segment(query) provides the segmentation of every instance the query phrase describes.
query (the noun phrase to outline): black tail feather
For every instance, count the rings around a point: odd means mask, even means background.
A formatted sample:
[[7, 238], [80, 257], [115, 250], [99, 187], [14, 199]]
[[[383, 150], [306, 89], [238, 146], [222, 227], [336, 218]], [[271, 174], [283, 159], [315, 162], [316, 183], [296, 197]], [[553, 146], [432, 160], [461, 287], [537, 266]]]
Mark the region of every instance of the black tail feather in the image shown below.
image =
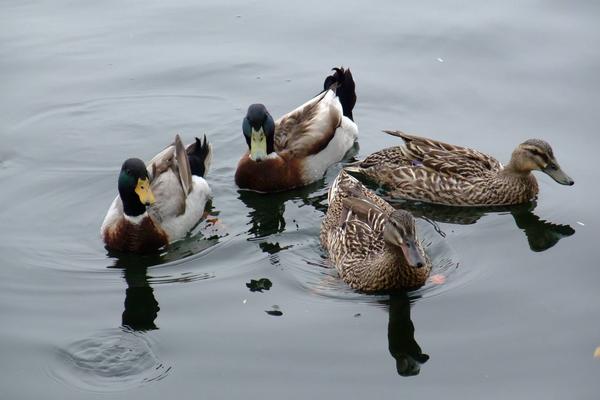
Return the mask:
[[352, 112], [356, 102], [355, 84], [350, 69], [345, 69], [342, 67], [338, 68], [336, 67], [331, 70], [335, 72], [324, 80], [324, 90], [328, 90], [330, 89], [335, 91], [339, 99], [343, 109], [343, 115], [353, 120], [353, 116]]
[[197, 176], [204, 177], [204, 176], [208, 170], [210, 164], [211, 152], [210, 144], [207, 141], [206, 135], [205, 134], [202, 141], [196, 137], [195, 141], [192, 145], [188, 146], [187, 151], [191, 169], [192, 174]]

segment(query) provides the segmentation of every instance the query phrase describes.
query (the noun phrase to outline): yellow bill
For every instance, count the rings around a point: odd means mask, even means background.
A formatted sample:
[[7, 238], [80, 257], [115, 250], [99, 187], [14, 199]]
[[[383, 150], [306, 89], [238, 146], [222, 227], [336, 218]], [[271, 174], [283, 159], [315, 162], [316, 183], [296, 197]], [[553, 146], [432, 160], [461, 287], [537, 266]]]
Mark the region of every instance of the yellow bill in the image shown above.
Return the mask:
[[146, 205], [150, 205], [155, 203], [155, 198], [150, 188], [150, 183], [148, 178], [143, 179], [138, 179], [137, 184], [135, 190], [136, 194], [138, 195], [141, 202]]
[[261, 127], [258, 131], [252, 130], [251, 137], [250, 152], [250, 158], [256, 161], [260, 161], [267, 157], [267, 146], [266, 135]]

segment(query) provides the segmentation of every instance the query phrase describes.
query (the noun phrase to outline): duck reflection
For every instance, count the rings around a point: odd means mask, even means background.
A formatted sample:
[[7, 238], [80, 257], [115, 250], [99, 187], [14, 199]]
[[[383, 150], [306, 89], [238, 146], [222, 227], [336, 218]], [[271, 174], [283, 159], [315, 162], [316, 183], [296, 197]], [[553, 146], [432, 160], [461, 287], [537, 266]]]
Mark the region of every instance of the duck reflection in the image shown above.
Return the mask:
[[[394, 201], [394, 206], [401, 207], [410, 211], [417, 217], [421, 217], [432, 222], [437, 222], [466, 225], [475, 223], [483, 216], [493, 213], [510, 213], [513, 217], [518, 228], [524, 232], [531, 250], [537, 252], [544, 251], [554, 246], [563, 238], [573, 235], [576, 231], [569, 225], [557, 224], [543, 220], [533, 212], [537, 205], [535, 201], [518, 205], [510, 206], [486, 207], [457, 207], [437, 205], [407, 201]], [[441, 232], [436, 226], [437, 231]]]
[[159, 310], [159, 304], [154, 295], [154, 291], [148, 281], [147, 273], [147, 268], [126, 268], [124, 271], [124, 276], [127, 286], [125, 295], [124, 308], [122, 316], [122, 326], [137, 331], [146, 331], [158, 329], [155, 323]]
[[124, 309], [121, 323], [122, 327], [128, 328], [134, 331], [148, 331], [158, 329], [155, 323], [158, 313], [160, 309], [159, 304], [154, 295], [154, 290], [150, 285], [147, 273], [148, 265], [152, 265], [152, 259], [155, 258], [161, 259], [159, 255], [146, 256], [139, 258], [121, 255], [116, 262], [114, 268], [121, 268], [123, 273], [123, 277], [127, 285], [125, 292]]
[[326, 213], [326, 205], [323, 204], [327, 196], [327, 192], [316, 196], [314, 193], [325, 187], [324, 179], [320, 181], [305, 187], [289, 191], [265, 194], [251, 191], [243, 190], [238, 191], [239, 199], [245, 204], [249, 211], [247, 215], [249, 221], [247, 225], [249, 226], [247, 232], [250, 236], [249, 241], [258, 241], [259, 248], [264, 252], [270, 255], [274, 255], [282, 250], [289, 248], [289, 246], [281, 246], [279, 242], [270, 241], [266, 239], [270, 236], [285, 232], [287, 222], [284, 216], [286, 202], [292, 200], [299, 200], [306, 205], [310, 205], [319, 210]]
[[387, 305], [389, 309], [388, 336], [388, 346], [391, 356], [395, 359], [397, 373], [402, 376], [411, 376], [418, 375], [422, 364], [429, 360], [429, 355], [422, 352], [421, 348], [414, 337], [415, 330], [411, 318], [410, 312], [411, 304], [408, 296], [406, 292], [395, 292], [390, 295], [388, 299], [380, 301], [380, 303]]

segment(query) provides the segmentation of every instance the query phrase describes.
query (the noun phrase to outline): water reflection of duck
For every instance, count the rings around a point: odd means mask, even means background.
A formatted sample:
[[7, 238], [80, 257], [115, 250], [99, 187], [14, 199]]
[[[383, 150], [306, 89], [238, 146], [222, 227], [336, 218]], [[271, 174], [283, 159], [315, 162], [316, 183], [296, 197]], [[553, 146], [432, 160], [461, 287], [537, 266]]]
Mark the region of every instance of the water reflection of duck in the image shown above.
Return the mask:
[[122, 314], [122, 326], [133, 331], [145, 331], [158, 329], [154, 322], [160, 309], [159, 304], [154, 295], [154, 291], [149, 282], [147, 273], [148, 265], [158, 264], [161, 260], [160, 255], [150, 255], [142, 258], [126, 255], [121, 255], [116, 261], [115, 266], [110, 268], [118, 268], [122, 270], [123, 276], [127, 286], [125, 290], [124, 310]]
[[313, 184], [290, 191], [267, 194], [244, 190], [238, 190], [239, 198], [246, 206], [248, 210], [248, 228], [247, 232], [250, 236], [249, 241], [259, 241], [259, 246], [261, 250], [272, 255], [288, 247], [283, 247], [277, 242], [273, 242], [266, 239], [270, 236], [284, 232], [286, 225], [286, 220], [284, 216], [285, 210], [285, 203], [288, 201], [299, 200], [304, 204], [309, 205], [323, 212], [326, 212], [326, 207], [322, 203], [327, 194], [317, 195], [313, 194], [321, 189], [325, 185], [323, 178]]
[[551, 147], [547, 142], [537, 139], [530, 139], [522, 143], [513, 151], [510, 162], [504, 166], [494, 158], [476, 150], [449, 144], [426, 138], [406, 134], [399, 131], [384, 131], [404, 139], [404, 145], [384, 149], [370, 155], [362, 161], [348, 168], [348, 170], [359, 173], [388, 188], [392, 197], [416, 200], [438, 204], [468, 206], [506, 205], [523, 203], [533, 200], [538, 192], [538, 184], [531, 171], [536, 170], [542, 171], [559, 183], [565, 185], [573, 185], [574, 181], [563, 172], [555, 158]]
[[556, 244], [561, 239], [572, 235], [576, 232], [570, 225], [553, 223], [543, 220], [533, 212], [537, 205], [535, 201], [517, 205], [509, 206], [481, 207], [458, 207], [438, 205], [408, 201], [394, 201], [393, 205], [411, 211], [414, 215], [431, 221], [463, 225], [474, 224], [485, 215], [495, 213], [510, 213], [513, 217], [517, 226], [525, 233], [531, 250], [537, 252], [547, 250]]
[[389, 352], [396, 361], [396, 369], [398, 374], [402, 376], [413, 376], [419, 374], [421, 365], [429, 360], [429, 355], [423, 353], [414, 336], [415, 329], [411, 319], [410, 309], [411, 305], [409, 298], [406, 292], [395, 292], [390, 295], [389, 299], [380, 302], [389, 306], [388, 338], [388, 344]]
[[160, 309], [159, 304], [154, 295], [154, 291], [148, 281], [147, 271], [147, 267], [126, 267], [123, 271], [124, 276], [127, 286], [125, 294], [124, 309], [122, 316], [122, 326], [127, 327], [135, 331], [145, 331], [158, 329], [154, 322]]

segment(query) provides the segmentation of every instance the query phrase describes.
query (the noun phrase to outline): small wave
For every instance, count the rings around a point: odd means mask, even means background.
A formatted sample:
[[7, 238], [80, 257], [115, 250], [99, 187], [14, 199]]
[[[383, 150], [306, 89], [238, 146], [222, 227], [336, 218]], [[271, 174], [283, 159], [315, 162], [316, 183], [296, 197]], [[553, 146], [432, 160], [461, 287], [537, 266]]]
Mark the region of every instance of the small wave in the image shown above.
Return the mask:
[[62, 349], [57, 349], [52, 363], [47, 366], [48, 374], [55, 380], [80, 389], [95, 392], [111, 392], [128, 390], [163, 379], [168, 375], [172, 368], [158, 358], [152, 349], [151, 341], [144, 335], [125, 328], [103, 330], [91, 337], [73, 342]]

